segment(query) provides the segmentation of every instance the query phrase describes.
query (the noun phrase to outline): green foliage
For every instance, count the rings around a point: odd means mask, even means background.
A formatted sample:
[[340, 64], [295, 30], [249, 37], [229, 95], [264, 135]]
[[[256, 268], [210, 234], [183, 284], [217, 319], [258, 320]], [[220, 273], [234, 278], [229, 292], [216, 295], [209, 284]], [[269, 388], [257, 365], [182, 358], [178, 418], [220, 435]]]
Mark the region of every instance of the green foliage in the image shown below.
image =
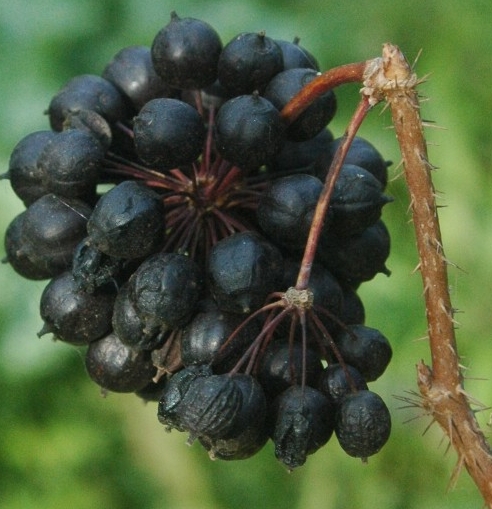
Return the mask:
[[[398, 150], [387, 113], [374, 112], [361, 131], [393, 163], [388, 193], [396, 199], [383, 213], [392, 235], [391, 278], [380, 275], [362, 287], [368, 325], [380, 328], [393, 344], [394, 357], [388, 371], [374, 386], [390, 406], [395, 426], [387, 446], [365, 466], [342, 453], [334, 440], [291, 475], [275, 460], [270, 445], [253, 459], [235, 463], [211, 462], [199, 446], [185, 447], [185, 437], [175, 432], [167, 435], [157, 421], [155, 405], [145, 405], [133, 396], [111, 395], [104, 400], [84, 372], [82, 358], [78, 350], [35, 337], [41, 325], [36, 306], [45, 282], [24, 282], [7, 266], [0, 267], [0, 500], [6, 509], [111, 507], [120, 508], [247, 508], [251, 507], [392, 509], [481, 507], [480, 497], [464, 472], [452, 492], [445, 492], [456, 458], [440, 441], [441, 432], [433, 428], [421, 437], [429, 421], [418, 407], [399, 411], [403, 404], [392, 395], [419, 399], [406, 393], [415, 389], [415, 363], [429, 358], [427, 342], [416, 340], [426, 334], [419, 276], [410, 274], [417, 263], [404, 183], [400, 175]], [[225, 42], [240, 31], [264, 29], [276, 38], [299, 38], [318, 58], [323, 68], [377, 56], [384, 41], [395, 43], [413, 60], [423, 50], [416, 67], [419, 75], [431, 74], [420, 91], [431, 100], [423, 104], [424, 116], [447, 130], [428, 130], [431, 161], [440, 168], [435, 174], [437, 191], [443, 191], [441, 219], [447, 256], [462, 269], [450, 266], [450, 283], [455, 306], [462, 310], [458, 339], [462, 361], [470, 378], [486, 378], [490, 372], [492, 320], [490, 310], [492, 195], [491, 95], [487, 75], [492, 55], [492, 34], [488, 20], [492, 17], [492, 3], [482, 0], [465, 2], [435, 0], [334, 2], [265, 0], [181, 2], [146, 0], [33, 0], [21, 0], [3, 5], [0, 20], [0, 111], [0, 163], [5, 172], [10, 151], [21, 137], [48, 124], [43, 113], [51, 97], [69, 77], [83, 73], [99, 73], [115, 52], [127, 44], [150, 44], [156, 32], [168, 21], [170, 10], [177, 9], [180, 15], [202, 18], [215, 26]], [[340, 136], [357, 100], [357, 87], [348, 86], [337, 93], [341, 104], [332, 130]], [[0, 184], [0, 231], [23, 208], [4, 180]], [[466, 389], [486, 405], [492, 402], [492, 382], [469, 379]], [[486, 429], [486, 411], [480, 419]]]

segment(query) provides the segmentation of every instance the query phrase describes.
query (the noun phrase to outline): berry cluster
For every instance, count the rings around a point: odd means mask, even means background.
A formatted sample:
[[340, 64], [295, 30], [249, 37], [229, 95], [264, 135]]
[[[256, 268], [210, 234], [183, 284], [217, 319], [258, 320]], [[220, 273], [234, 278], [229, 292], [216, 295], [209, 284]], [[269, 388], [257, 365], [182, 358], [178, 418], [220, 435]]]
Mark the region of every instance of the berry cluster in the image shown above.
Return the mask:
[[50, 129], [29, 134], [14, 147], [6, 176], [27, 209], [11, 221], [5, 235], [6, 260], [20, 276], [34, 280], [50, 279], [41, 296], [40, 311], [44, 324], [39, 334], [52, 333], [56, 339], [84, 347], [87, 373], [104, 391], [133, 392], [147, 401], [158, 401], [158, 420], [168, 428], [186, 432], [205, 447], [211, 457], [228, 460], [248, 458], [273, 439], [276, 457], [290, 469], [300, 466], [335, 433], [342, 448], [351, 456], [365, 458], [377, 452], [388, 439], [391, 423], [387, 406], [367, 385], [383, 373], [393, 355], [389, 342], [379, 331], [364, 325], [364, 308], [356, 289], [379, 272], [389, 273], [385, 265], [390, 246], [389, 234], [381, 219], [388, 164], [368, 141], [356, 137], [341, 168], [314, 253], [303, 256], [328, 169], [340, 142], [326, 127], [336, 113], [336, 98], [332, 90], [322, 94], [294, 120], [282, 117], [281, 111], [319, 72], [317, 61], [298, 41], [273, 40], [264, 33], [241, 33], [225, 45], [207, 22], [172, 14], [170, 21], [155, 37], [151, 46], [129, 46], [118, 52], [100, 75], [75, 76], [52, 99], [48, 108]]

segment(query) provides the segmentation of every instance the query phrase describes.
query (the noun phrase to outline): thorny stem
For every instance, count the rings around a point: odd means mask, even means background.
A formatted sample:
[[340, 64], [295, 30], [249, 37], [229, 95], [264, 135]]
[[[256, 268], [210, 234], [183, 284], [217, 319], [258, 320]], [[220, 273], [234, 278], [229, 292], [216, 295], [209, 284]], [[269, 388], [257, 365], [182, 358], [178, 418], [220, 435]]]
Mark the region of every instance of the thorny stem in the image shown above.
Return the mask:
[[463, 379], [460, 371], [452, 307], [448, 288], [447, 261], [444, 255], [431, 172], [433, 168], [428, 159], [416, 87], [419, 81], [398, 47], [385, 43], [382, 58], [376, 59], [369, 64], [366, 73], [362, 93], [368, 96], [370, 101], [386, 100], [391, 110], [392, 117], [405, 168], [405, 177], [410, 195], [412, 212], [420, 263], [419, 268], [422, 277], [432, 363], [431, 367], [426, 366], [423, 361], [418, 364], [418, 384], [426, 408], [448, 436], [458, 455], [457, 474], [463, 464], [480, 491], [488, 507], [492, 509], [492, 452], [479, 427], [463, 387]]

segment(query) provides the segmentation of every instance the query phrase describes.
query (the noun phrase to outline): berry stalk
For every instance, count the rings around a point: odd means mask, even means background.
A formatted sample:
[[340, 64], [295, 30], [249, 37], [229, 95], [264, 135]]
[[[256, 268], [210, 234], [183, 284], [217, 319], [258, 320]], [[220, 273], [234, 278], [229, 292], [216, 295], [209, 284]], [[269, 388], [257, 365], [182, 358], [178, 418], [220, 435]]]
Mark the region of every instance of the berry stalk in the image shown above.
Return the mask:
[[341, 142], [335, 154], [333, 161], [327, 174], [323, 188], [318, 200], [311, 225], [295, 288], [298, 290], [306, 290], [308, 286], [313, 263], [326, 214], [330, 203], [330, 199], [337, 179], [350, 146], [358, 130], [371, 106], [367, 97], [363, 96], [354, 113]]

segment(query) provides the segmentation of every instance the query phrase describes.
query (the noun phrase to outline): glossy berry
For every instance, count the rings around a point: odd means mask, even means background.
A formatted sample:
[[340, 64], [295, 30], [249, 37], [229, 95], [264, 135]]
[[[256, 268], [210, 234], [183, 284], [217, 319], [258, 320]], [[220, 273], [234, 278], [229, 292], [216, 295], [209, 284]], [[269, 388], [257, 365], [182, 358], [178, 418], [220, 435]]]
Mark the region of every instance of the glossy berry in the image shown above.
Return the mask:
[[47, 279], [55, 275], [56, 269], [54, 272], [44, 264], [38, 263], [32, 252], [27, 248], [23, 240], [24, 220], [26, 214], [25, 211], [15, 216], [6, 229], [4, 240], [4, 244], [6, 256], [2, 261], [4, 263], [9, 263], [18, 274], [27, 279], [34, 280], [40, 280]]
[[212, 84], [217, 78], [217, 67], [222, 48], [222, 43], [218, 34], [209, 24], [201, 20], [188, 17], [180, 18], [173, 10], [170, 22], [155, 36], [151, 49], [152, 61], [157, 74], [168, 84], [179, 89], [199, 89]]
[[226, 372], [233, 368], [236, 363], [243, 354], [244, 350], [252, 343], [259, 331], [257, 323], [252, 321], [244, 327], [240, 331], [232, 340], [228, 342], [229, 337], [242, 322], [243, 318], [239, 315], [224, 312], [214, 308], [196, 314], [192, 320], [184, 329], [181, 338], [181, 358], [184, 365], [197, 364], [212, 364], [215, 373], [221, 373]]
[[283, 71], [283, 56], [280, 48], [274, 40], [262, 33], [241, 33], [224, 46], [218, 62], [218, 78], [223, 87], [233, 95], [250, 94], [255, 91], [262, 93], [268, 82], [279, 72]]
[[[385, 188], [388, 180], [388, 167], [390, 162], [384, 160], [380, 153], [369, 141], [364, 138], [356, 136], [350, 146], [345, 160], [345, 164], [352, 164], [363, 168], [368, 171], [378, 179], [383, 189]], [[315, 174], [323, 181], [342, 138], [337, 138], [325, 147], [325, 151], [320, 155], [314, 166]]]
[[282, 145], [284, 128], [278, 110], [267, 100], [257, 94], [236, 96], [222, 105], [217, 115], [215, 127], [215, 138], [218, 152], [228, 161], [246, 169], [256, 168], [264, 164], [279, 151]]
[[136, 45], [126, 47], [117, 52], [103, 70], [102, 77], [115, 85], [120, 91], [130, 102], [133, 110], [137, 112], [143, 107], [146, 102], [158, 97], [166, 97], [173, 94], [173, 89], [157, 74], [152, 62], [151, 51], [147, 46]]
[[283, 61], [283, 70], [294, 68], [310, 68], [319, 71], [319, 64], [315, 57], [307, 50], [299, 44], [300, 39], [296, 37], [292, 42], [290, 41], [276, 39], [275, 41], [282, 51]]
[[189, 164], [196, 160], [201, 152], [205, 138], [205, 128], [202, 120], [197, 110], [185, 102], [171, 98], [157, 98], [146, 103], [135, 118], [133, 124], [135, 148], [136, 152], [141, 159], [150, 166], [162, 170], [168, 170], [185, 164]]
[[42, 180], [43, 172], [38, 166], [38, 159], [45, 146], [56, 136], [56, 133], [50, 130], [32, 132], [19, 141], [12, 152], [10, 157], [8, 171], [5, 175], [10, 181], [11, 186], [15, 193], [23, 202], [26, 207], [48, 192], [42, 185]]
[[72, 78], [58, 91], [49, 104], [48, 113], [52, 129], [56, 131], [62, 131], [64, 122], [69, 114], [81, 110], [92, 110], [99, 114], [109, 122], [112, 123], [123, 120], [127, 115], [127, 109], [122, 95], [116, 87], [110, 82], [99, 76], [90, 74], [83, 74]]
[[70, 268], [74, 249], [86, 235], [87, 219], [91, 213], [91, 208], [85, 203], [75, 198], [62, 198], [52, 194], [45, 194], [28, 207], [23, 215], [23, 220], [18, 222], [16, 236], [14, 244], [10, 244], [9, 250], [15, 246], [15, 251], [7, 251], [7, 259], [27, 259], [32, 268], [36, 267], [39, 276], [45, 274], [43, 278], [39, 277], [35, 279], [42, 279], [54, 276]]
[[383, 221], [379, 220], [373, 225], [368, 227], [362, 233], [345, 237], [330, 235], [322, 236], [317, 253], [318, 259], [342, 282], [354, 288], [363, 282], [372, 280], [379, 272], [390, 276], [390, 272], [386, 266], [386, 262], [390, 252], [390, 238], [389, 233]]
[[78, 197], [82, 199], [92, 196], [95, 192], [102, 166], [104, 155], [103, 148], [92, 135], [85, 131], [74, 129], [69, 129], [57, 134], [45, 147], [38, 158], [38, 166], [42, 172], [42, 184], [48, 191], [64, 197]]
[[282, 172], [290, 172], [295, 170], [298, 173], [308, 173], [313, 174], [313, 167], [319, 155], [325, 151], [327, 146], [333, 139], [333, 133], [328, 129], [323, 129], [316, 135], [308, 140], [300, 141], [294, 141], [286, 140], [283, 145], [280, 151], [270, 160], [267, 168], [270, 173], [281, 175]]
[[122, 343], [116, 335], [113, 333], [101, 339], [90, 344], [85, 355], [85, 361], [86, 369], [90, 378], [103, 389], [114, 392], [126, 393], [140, 390], [149, 385], [156, 371], [150, 359], [149, 353], [132, 349]]
[[[290, 346], [287, 341], [278, 341], [278, 340], [269, 345], [261, 359], [257, 374], [258, 379], [264, 388], [265, 392], [270, 399], [273, 399], [291, 386], [301, 383], [302, 379], [303, 365], [303, 348], [300, 343], [296, 343]], [[308, 386], [315, 387], [323, 368], [319, 354], [313, 348], [307, 348], [305, 352], [305, 381]]]
[[357, 369], [348, 364], [343, 365], [336, 363], [332, 363], [325, 368], [319, 378], [318, 384], [318, 389], [329, 398], [334, 405], [339, 405], [345, 396], [359, 390], [365, 390], [368, 388], [365, 379]]
[[[330, 90], [320, 96], [297, 117], [293, 122], [289, 124], [285, 132], [286, 138], [293, 141], [303, 141], [313, 137], [323, 130], [335, 115], [337, 106], [335, 94]], [[305, 86], [313, 80], [318, 74], [315, 70], [306, 68], [292, 68], [276, 74], [268, 84], [263, 94], [279, 111]]]
[[279, 250], [272, 244], [255, 232], [249, 231], [232, 235], [218, 242], [212, 249], [209, 256], [208, 275], [211, 291], [220, 309], [234, 313], [248, 314], [262, 306], [267, 296], [278, 287], [281, 279], [283, 267], [283, 259]]
[[383, 206], [393, 200], [383, 194], [381, 184], [372, 174], [360, 167], [350, 164], [344, 164], [341, 169], [340, 174], [336, 182], [332, 198], [330, 202], [331, 222], [328, 227], [329, 231], [341, 236], [348, 236], [361, 233], [368, 227], [374, 224], [380, 219]]
[[391, 360], [392, 354], [391, 346], [388, 340], [379, 330], [363, 325], [352, 325], [335, 337], [335, 341], [340, 353], [345, 361], [356, 368], [362, 375], [367, 382], [374, 381], [382, 375]]
[[111, 319], [116, 290], [112, 287], [101, 288], [97, 293], [89, 293], [79, 290], [71, 272], [64, 272], [50, 281], [43, 291], [40, 302], [40, 312], [44, 325], [38, 336], [51, 332], [56, 338], [71, 344], [78, 345], [87, 344], [111, 332]]
[[280, 245], [294, 252], [302, 250], [305, 244], [316, 205], [323, 186], [319, 179], [310, 175], [301, 173], [280, 178], [273, 181], [262, 195], [258, 204], [257, 214], [259, 225], [267, 235]]

